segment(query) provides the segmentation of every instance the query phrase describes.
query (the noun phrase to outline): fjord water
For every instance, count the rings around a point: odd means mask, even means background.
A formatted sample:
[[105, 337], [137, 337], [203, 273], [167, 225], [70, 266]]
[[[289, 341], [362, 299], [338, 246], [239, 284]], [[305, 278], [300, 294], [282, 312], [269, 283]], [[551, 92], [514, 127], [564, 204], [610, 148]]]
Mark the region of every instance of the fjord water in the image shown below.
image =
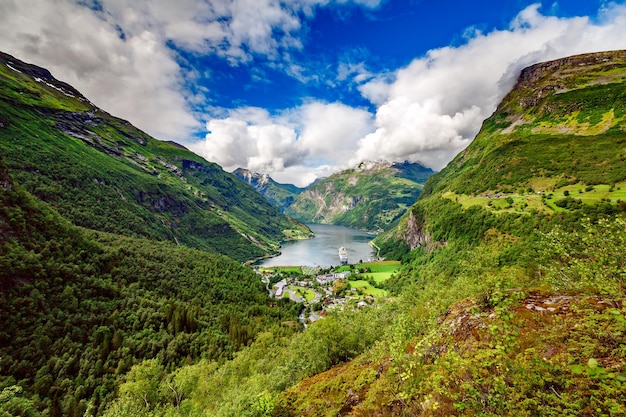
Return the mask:
[[307, 224], [316, 236], [311, 239], [283, 243], [281, 249], [281, 255], [260, 261], [257, 265], [266, 266], [291, 266], [295, 265], [328, 267], [340, 265], [338, 251], [340, 247], [346, 247], [348, 254], [348, 263], [365, 262], [372, 259], [375, 255], [368, 243], [372, 240], [374, 236], [359, 230], [346, 227], [333, 225]]

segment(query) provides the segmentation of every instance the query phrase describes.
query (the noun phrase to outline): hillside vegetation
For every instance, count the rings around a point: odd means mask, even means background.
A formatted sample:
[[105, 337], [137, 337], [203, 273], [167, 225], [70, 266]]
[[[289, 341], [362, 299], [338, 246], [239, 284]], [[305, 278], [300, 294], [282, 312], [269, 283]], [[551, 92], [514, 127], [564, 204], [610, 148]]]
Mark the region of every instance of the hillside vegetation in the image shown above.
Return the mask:
[[297, 310], [281, 302], [280, 306], [270, 307], [263, 285], [251, 270], [228, 258], [163, 242], [133, 238], [82, 229], [72, 225], [44, 203], [38, 201], [14, 184], [0, 160], [0, 177], [4, 179], [0, 200], [0, 329], [0, 387], [19, 386], [36, 397], [33, 408], [44, 408], [52, 416], [82, 416], [86, 410], [99, 411], [115, 396], [116, 386], [133, 365], [142, 360], [156, 358], [160, 366], [170, 369], [200, 360], [223, 360], [253, 340], [258, 332], [276, 326], [278, 333], [291, 333], [279, 323], [296, 319]]
[[378, 232], [389, 229], [417, 199], [427, 178], [433, 174], [432, 170], [417, 163], [408, 163], [364, 162], [355, 168], [339, 172], [312, 185], [296, 197], [292, 204], [284, 210], [286, 214], [304, 222], [330, 224], [336, 224], [374, 232]]
[[[395, 230], [378, 240], [385, 251], [403, 258], [404, 267], [385, 282], [395, 301], [379, 303], [378, 308], [332, 313], [291, 339], [264, 338], [238, 353], [235, 359], [215, 369], [183, 368], [170, 375], [163, 373], [159, 384], [176, 375], [196, 375], [178, 406], [166, 397], [158, 397], [148, 406], [140, 404], [134, 379], [122, 386], [120, 397], [106, 415], [123, 415], [123, 410], [134, 409], [141, 415], [202, 415], [205, 411], [218, 416], [373, 416], [620, 415], [626, 413], [626, 308], [623, 303], [626, 290], [626, 224], [619, 186], [625, 180], [623, 119], [616, 120], [608, 130], [592, 135], [536, 136], [524, 126], [510, 128], [517, 116], [509, 111], [510, 122], [493, 127], [517, 92], [512, 92], [485, 126], [473, 144], [448, 167], [428, 180], [423, 194]], [[578, 84], [583, 91], [598, 85], [593, 76], [605, 80], [604, 72], [626, 75], [625, 52], [575, 57], [526, 69], [519, 82], [537, 71], [541, 74], [538, 90], [560, 79], [561, 71], [586, 81]], [[567, 155], [577, 147], [586, 150], [587, 168], [561, 157], [561, 165], [547, 171], [556, 155]], [[583, 190], [578, 204], [561, 206], [555, 196], [565, 186]], [[575, 105], [579, 115], [609, 111], [610, 104], [601, 110], [584, 94], [585, 99]], [[624, 91], [623, 77], [619, 76], [604, 88]], [[532, 119], [542, 106], [540, 102], [526, 109], [524, 118]], [[561, 95], [547, 92], [542, 98], [556, 105]], [[525, 158], [525, 164], [515, 164], [512, 155]], [[539, 198], [535, 207], [523, 206], [532, 198]], [[594, 192], [610, 194], [594, 200]]]
[[241, 261], [276, 253], [280, 241], [308, 237], [312, 234], [305, 226], [287, 218], [234, 176], [178, 145], [155, 140], [126, 122], [110, 115], [97, 108], [72, 87], [53, 78], [47, 70], [24, 63], [6, 54], [0, 54], [0, 150], [16, 181], [36, 197], [54, 206], [60, 214], [75, 224], [86, 228], [130, 236], [173, 242], [226, 255]]
[[[402, 259], [402, 265], [382, 283], [390, 297], [368, 308], [327, 311], [325, 317], [300, 332], [287, 305], [267, 303], [252, 272], [225, 258], [167, 244], [80, 229], [68, 223], [49, 207], [14, 185], [9, 175], [0, 169], [2, 252], [3, 291], [0, 414], [17, 415], [191, 416], [501, 416], [626, 415], [626, 206], [622, 199], [626, 174], [626, 124], [623, 95], [626, 91], [626, 51], [574, 56], [524, 69], [518, 83], [483, 127], [475, 141], [443, 170], [428, 179], [419, 198], [376, 243], [388, 258]], [[88, 324], [65, 327], [85, 319]]]

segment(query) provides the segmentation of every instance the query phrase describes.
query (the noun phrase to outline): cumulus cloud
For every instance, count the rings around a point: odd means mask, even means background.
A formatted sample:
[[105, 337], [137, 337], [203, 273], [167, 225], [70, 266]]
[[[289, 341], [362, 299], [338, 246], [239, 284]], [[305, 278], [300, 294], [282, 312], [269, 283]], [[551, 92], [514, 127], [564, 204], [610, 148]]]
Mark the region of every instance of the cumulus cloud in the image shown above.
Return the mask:
[[46, 67], [58, 78], [73, 85], [99, 106], [116, 115], [128, 119], [139, 127], [160, 138], [180, 138], [199, 125], [191, 113], [183, 94], [181, 73], [172, 53], [164, 44], [158, 34], [141, 28], [127, 36], [122, 36], [119, 27], [91, 9], [68, 1], [43, 2], [35, 0], [7, 0], [0, 3], [0, 49], [24, 60]]
[[286, 59], [289, 50], [302, 48], [303, 21], [312, 17], [316, 8], [349, 3], [361, 7], [376, 8], [382, 0], [204, 0], [157, 1], [151, 0], [58, 0], [51, 1], [29, 0], [3, 0], [0, 4], [0, 49], [19, 58], [47, 68], [58, 78], [73, 85], [100, 107], [131, 122], [158, 138], [184, 140], [202, 126], [192, 108], [203, 97], [186, 90], [187, 76], [177, 61], [175, 47], [195, 54], [216, 55], [228, 60], [233, 65], [249, 62], [255, 55], [272, 59]]
[[255, 108], [244, 108], [230, 111], [226, 117], [210, 120], [207, 124], [208, 133], [205, 140], [190, 146], [193, 150], [207, 159], [218, 163], [228, 170], [244, 167], [258, 172], [269, 173], [276, 179], [302, 186], [306, 185], [319, 176], [325, 176], [338, 167], [345, 167], [352, 156], [358, 140], [372, 130], [372, 116], [368, 111], [354, 108], [338, 103], [310, 102], [299, 107], [285, 111], [277, 115], [270, 115], [266, 110]]
[[407, 67], [368, 82], [360, 87], [364, 96], [377, 105], [376, 118], [376, 130], [362, 138], [351, 162], [380, 158], [397, 161], [406, 159], [421, 162], [436, 169], [441, 169], [461, 150], [467, 146], [478, 132], [483, 120], [491, 115], [498, 103], [510, 89], [521, 69], [535, 63], [581, 53], [626, 48], [626, 7], [612, 4], [601, 11], [598, 21], [594, 22], [587, 18], [560, 18], [540, 14], [538, 5], [529, 6], [518, 14], [508, 29], [484, 33], [474, 31], [465, 44], [457, 47], [446, 47], [429, 51], [425, 56], [414, 60]]
[[470, 28], [464, 32], [464, 44], [431, 50], [404, 67], [377, 75], [368, 70], [367, 51], [337, 64], [337, 85], [355, 87], [375, 106], [375, 113], [337, 103], [327, 103], [313, 99], [302, 105], [272, 114], [257, 107], [215, 111], [205, 124], [193, 109], [208, 106], [203, 88], [187, 89], [195, 78], [208, 76], [197, 69], [180, 66], [176, 50], [221, 57], [234, 65], [244, 65], [258, 56], [302, 82], [310, 81], [308, 64], [294, 61], [292, 51], [302, 48], [307, 22], [319, 8], [348, 4], [376, 9], [384, 0], [181, 0], [177, 2], [148, 0], [1, 0], [0, 5], [0, 50], [47, 68], [58, 78], [72, 84], [99, 106], [162, 139], [176, 139], [188, 144], [190, 135], [205, 126], [209, 132], [205, 140], [191, 146], [195, 151], [231, 170], [240, 166], [270, 173], [282, 181], [302, 185], [320, 176], [368, 159], [415, 160], [440, 170], [453, 156], [469, 144], [481, 126], [513, 84], [521, 68], [534, 63], [579, 53], [626, 48], [626, 6], [608, 2], [595, 18], [561, 18], [541, 14], [539, 4], [523, 9], [506, 29], [483, 32]]

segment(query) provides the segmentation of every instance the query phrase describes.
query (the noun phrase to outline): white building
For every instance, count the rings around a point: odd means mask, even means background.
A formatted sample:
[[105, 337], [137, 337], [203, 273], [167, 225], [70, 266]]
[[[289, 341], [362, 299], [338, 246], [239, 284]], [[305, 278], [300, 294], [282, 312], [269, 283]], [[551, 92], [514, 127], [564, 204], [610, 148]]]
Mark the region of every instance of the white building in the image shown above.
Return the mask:
[[280, 298], [282, 297], [284, 293], [284, 289], [287, 285], [287, 281], [288, 280], [284, 279], [278, 282], [279, 283], [274, 284], [273, 289], [274, 297], [276, 298]]

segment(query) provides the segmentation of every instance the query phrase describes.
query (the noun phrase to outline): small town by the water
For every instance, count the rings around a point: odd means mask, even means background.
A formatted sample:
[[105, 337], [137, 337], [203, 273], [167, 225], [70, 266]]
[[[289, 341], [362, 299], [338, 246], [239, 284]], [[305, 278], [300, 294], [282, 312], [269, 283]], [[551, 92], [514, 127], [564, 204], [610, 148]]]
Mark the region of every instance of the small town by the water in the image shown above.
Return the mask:
[[329, 310], [351, 308], [365, 308], [375, 304], [377, 300], [389, 298], [388, 291], [382, 288], [382, 283], [391, 278], [400, 265], [398, 261], [386, 261], [349, 264], [346, 248], [339, 249], [340, 266], [327, 268], [300, 266], [264, 267], [257, 267], [256, 270], [272, 298], [277, 299], [286, 298], [293, 302], [303, 304], [303, 309], [299, 319], [305, 326], [322, 318]]

